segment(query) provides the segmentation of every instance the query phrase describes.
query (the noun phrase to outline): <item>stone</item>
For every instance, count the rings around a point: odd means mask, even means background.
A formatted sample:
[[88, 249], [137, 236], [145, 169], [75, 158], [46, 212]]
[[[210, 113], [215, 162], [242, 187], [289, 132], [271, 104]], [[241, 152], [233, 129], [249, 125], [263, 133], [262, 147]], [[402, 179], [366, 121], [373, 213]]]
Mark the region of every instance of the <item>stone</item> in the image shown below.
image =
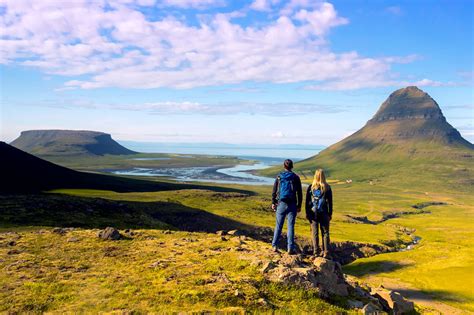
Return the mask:
[[54, 228], [52, 231], [52, 232], [60, 235], [64, 235], [66, 234], [68, 230], [65, 228]]
[[377, 315], [382, 313], [380, 309], [375, 305], [372, 303], [368, 303], [361, 309], [361, 313], [365, 315]]
[[80, 239], [76, 237], [70, 237], [72, 238], [68, 238], [67, 241], [68, 242], [76, 242], [80, 241]]
[[98, 237], [105, 240], [118, 240], [122, 237], [118, 230], [112, 227], [106, 227], [105, 229], [98, 232]]
[[330, 294], [334, 294], [340, 296], [346, 296], [349, 294], [348, 289], [348, 285], [345, 280], [342, 271], [342, 269], [339, 263], [320, 257], [316, 257], [313, 262], [316, 271], [316, 280], [318, 284], [318, 288], [323, 291], [325, 291]]
[[364, 307], [364, 303], [360, 301], [354, 300], [349, 300], [347, 301], [347, 305], [349, 308], [356, 309], [362, 309]]
[[300, 267], [304, 266], [304, 264], [302, 260], [302, 256], [300, 255], [290, 255], [286, 253], [284, 253], [281, 258], [279, 262], [279, 264], [283, 265], [283, 266], [291, 268], [296, 267]]
[[302, 286], [306, 288], [316, 288], [316, 281], [314, 272], [313, 268], [309, 267], [302, 267], [290, 268], [279, 265], [278, 268], [272, 270], [270, 276], [270, 280], [287, 284], [294, 285]]
[[217, 235], [222, 236], [227, 234], [227, 232], [223, 230], [220, 230], [216, 232]]
[[395, 315], [408, 313], [414, 311], [414, 303], [405, 299], [400, 293], [382, 288], [377, 289], [373, 290], [372, 295], [377, 298], [382, 305], [386, 310], [391, 310]]
[[240, 236], [244, 234], [241, 231], [237, 230], [231, 230], [226, 233], [229, 235], [236, 236]]
[[268, 306], [269, 303], [268, 302], [265, 298], [259, 298], [257, 302], [259, 305], [264, 306]]
[[262, 267], [261, 270], [262, 273], [266, 273], [273, 269], [277, 267], [277, 264], [274, 262], [270, 260], [266, 262], [265, 262]]
[[242, 291], [241, 293], [237, 288], [234, 293], [234, 296], [239, 297], [243, 296], [242, 295]]

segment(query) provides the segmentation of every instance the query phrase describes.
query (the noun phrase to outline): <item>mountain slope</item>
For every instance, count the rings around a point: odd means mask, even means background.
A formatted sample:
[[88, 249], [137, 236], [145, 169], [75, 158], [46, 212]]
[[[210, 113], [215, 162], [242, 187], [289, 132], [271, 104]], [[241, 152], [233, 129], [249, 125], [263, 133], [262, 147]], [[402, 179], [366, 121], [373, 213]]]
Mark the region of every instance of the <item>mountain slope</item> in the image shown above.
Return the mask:
[[[408, 87], [393, 92], [376, 113], [366, 124], [363, 128], [346, 138], [322, 151], [317, 155], [296, 164], [295, 170], [309, 179], [317, 168], [322, 168], [328, 171], [333, 179], [378, 180], [390, 178], [401, 183], [415, 183], [419, 182], [432, 183], [449, 182], [466, 184], [473, 184], [472, 170], [474, 165], [474, 146], [462, 137], [458, 131], [448, 123], [437, 103], [426, 93], [416, 87]], [[277, 169], [269, 169], [266, 174], [276, 173]]]
[[39, 155], [103, 155], [107, 154], [116, 155], [122, 155], [133, 154], [137, 153], [124, 147], [112, 139], [110, 134], [92, 131], [72, 130], [30, 130], [21, 132], [20, 137], [14, 140], [11, 144], [17, 148], [32, 154]]
[[121, 192], [160, 191], [186, 189], [205, 189], [213, 191], [221, 191], [247, 193], [247, 191], [237, 189], [199, 185], [187, 184], [176, 184], [172, 183], [151, 181], [115, 176], [81, 172], [57, 165], [22, 151], [4, 142], [0, 142], [0, 193], [14, 193], [35, 192], [54, 189], [65, 188], [97, 189], [104, 190], [111, 190]]

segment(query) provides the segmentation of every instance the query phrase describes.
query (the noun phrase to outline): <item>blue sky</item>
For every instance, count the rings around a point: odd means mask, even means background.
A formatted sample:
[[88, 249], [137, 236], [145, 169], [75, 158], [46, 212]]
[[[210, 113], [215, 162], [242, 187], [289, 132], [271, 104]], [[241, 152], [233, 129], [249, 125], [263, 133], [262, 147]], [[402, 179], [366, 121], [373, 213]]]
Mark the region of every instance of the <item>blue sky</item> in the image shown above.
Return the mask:
[[417, 85], [432, 96], [439, 104], [448, 120], [467, 140], [474, 141], [473, 52], [473, 1], [359, 1], [259, 0], [245, 1], [207, 0], [56, 0], [34, 1], [0, 0], [0, 20], [1, 140], [12, 141], [24, 129], [75, 129], [104, 131], [121, 140], [170, 142], [191, 142], [331, 144], [362, 127], [392, 91], [408, 85]]

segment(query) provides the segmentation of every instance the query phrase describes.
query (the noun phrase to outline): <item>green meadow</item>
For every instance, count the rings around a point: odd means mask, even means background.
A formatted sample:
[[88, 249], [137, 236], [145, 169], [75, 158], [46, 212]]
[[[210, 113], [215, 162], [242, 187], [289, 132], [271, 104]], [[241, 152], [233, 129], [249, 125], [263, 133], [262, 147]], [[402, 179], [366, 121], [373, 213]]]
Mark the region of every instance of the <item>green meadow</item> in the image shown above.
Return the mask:
[[[119, 193], [114, 191], [60, 189], [37, 195], [30, 205], [22, 205], [21, 198], [3, 198], [1, 221], [3, 227], [0, 265], [7, 271], [1, 278], [3, 310], [38, 311], [80, 310], [85, 311], [113, 310], [198, 311], [228, 310], [232, 311], [255, 310], [319, 310], [329, 313], [350, 312], [342, 301], [332, 302], [333, 306], [316, 298], [307, 300], [311, 293], [297, 288], [286, 289], [264, 282], [254, 266], [242, 256], [268, 251], [269, 244], [260, 240], [246, 240], [249, 245], [245, 253], [235, 252], [233, 247], [205, 229], [214, 224], [222, 224], [223, 228], [274, 227], [274, 217], [270, 207], [271, 186], [221, 186], [249, 192], [247, 194], [218, 192], [205, 189], [188, 189], [172, 191]], [[408, 296], [423, 296], [417, 311], [424, 313], [435, 306], [433, 300], [467, 312], [474, 311], [472, 284], [473, 251], [470, 242], [473, 238], [473, 197], [466, 193], [445, 191], [435, 194], [424, 190], [396, 188], [377, 183], [332, 181], [335, 202], [331, 233], [332, 240], [369, 243], [402, 248], [411, 240], [402, 229], [414, 229], [421, 241], [411, 250], [382, 254], [358, 260], [344, 267], [345, 272], [371, 284], [402, 290]], [[130, 228], [141, 236], [127, 240], [109, 243], [98, 240], [95, 235], [97, 229], [110, 225], [123, 229]], [[197, 210], [210, 217], [193, 225], [201, 224], [204, 231], [192, 231], [178, 224], [179, 219], [193, 221]], [[309, 225], [301, 212], [295, 228], [299, 237], [310, 238]], [[54, 226], [79, 226], [65, 236], [58, 236], [50, 231]], [[14, 236], [11, 231], [20, 235], [16, 246], [21, 248], [18, 254], [8, 254], [14, 249], [5, 244]], [[231, 280], [217, 285], [209, 279], [220, 272]], [[164, 261], [167, 267], [158, 273], [148, 266], [155, 261]], [[348, 216], [365, 217], [376, 224], [360, 223], [349, 220]], [[428, 206], [421, 211], [412, 207], [426, 202], [441, 202], [446, 204]], [[404, 213], [398, 217], [382, 220], [387, 213]], [[67, 199], [74, 209], [66, 209], [61, 206]], [[91, 214], [83, 211], [89, 203], [94, 210]], [[290, 298], [282, 296], [281, 290], [289, 290]], [[269, 303], [263, 306], [257, 301], [262, 298]], [[177, 231], [170, 234], [162, 234], [166, 230]], [[188, 245], [186, 238], [196, 238]], [[57, 200], [49, 206], [47, 200]], [[30, 207], [38, 210], [33, 215]]]

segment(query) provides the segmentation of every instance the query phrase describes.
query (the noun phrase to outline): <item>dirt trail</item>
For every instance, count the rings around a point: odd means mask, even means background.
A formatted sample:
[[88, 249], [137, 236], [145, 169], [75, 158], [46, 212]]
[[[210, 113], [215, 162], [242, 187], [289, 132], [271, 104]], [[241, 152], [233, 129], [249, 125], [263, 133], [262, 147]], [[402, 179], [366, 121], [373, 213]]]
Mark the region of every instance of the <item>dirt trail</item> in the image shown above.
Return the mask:
[[469, 311], [460, 309], [450, 305], [437, 301], [436, 298], [428, 294], [422, 292], [409, 284], [394, 279], [374, 276], [369, 276], [371, 277], [364, 278], [363, 281], [372, 284], [382, 285], [386, 288], [390, 290], [396, 291], [402, 294], [403, 296], [416, 304], [429, 309], [433, 312], [429, 314], [448, 314], [453, 315], [470, 314], [474, 314], [474, 312]]

